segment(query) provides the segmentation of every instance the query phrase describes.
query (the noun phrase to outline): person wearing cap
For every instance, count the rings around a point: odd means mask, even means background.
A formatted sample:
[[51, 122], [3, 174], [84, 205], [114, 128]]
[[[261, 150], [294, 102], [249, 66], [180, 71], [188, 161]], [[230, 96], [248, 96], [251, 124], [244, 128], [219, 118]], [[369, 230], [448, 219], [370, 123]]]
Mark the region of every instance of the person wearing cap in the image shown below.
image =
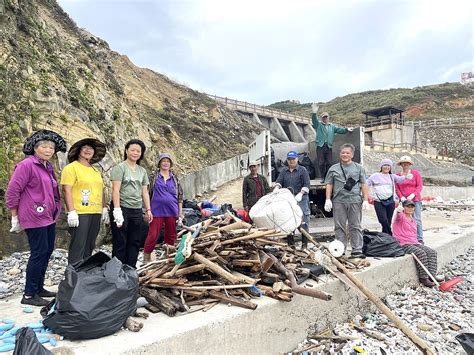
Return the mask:
[[152, 175], [151, 182], [152, 182], [150, 190], [151, 209], [153, 217], [144, 246], [144, 263], [150, 262], [153, 251], [163, 225], [165, 230], [163, 245], [174, 246], [177, 238], [176, 224], [181, 222], [183, 218], [182, 206], [183, 200], [183, 190], [176, 176], [172, 171], [173, 161], [170, 154], [166, 153], [161, 153], [158, 159], [158, 170]]
[[[417, 231], [417, 223], [414, 217], [414, 211], [416, 207], [416, 203], [410, 199], [406, 199], [397, 207], [392, 225], [393, 233], [393, 237], [398, 240], [405, 251], [406, 254], [414, 253], [433, 276], [436, 277], [437, 271], [437, 252], [434, 250], [424, 245], [418, 240]], [[416, 265], [420, 283], [427, 287], [432, 287], [436, 284], [430, 280], [429, 276], [417, 262]]]
[[371, 189], [371, 195], [374, 200], [374, 206], [379, 223], [381, 224], [383, 233], [392, 234], [391, 227], [391, 223], [395, 206], [395, 184], [405, 181], [405, 179], [411, 179], [413, 175], [402, 176], [394, 175], [391, 170], [394, 163], [389, 159], [384, 159], [379, 163], [380, 171], [371, 175], [367, 180], [368, 185]]
[[135, 268], [137, 261], [139, 252], [142, 242], [142, 233], [145, 221], [148, 225], [153, 219], [150, 207], [150, 200], [148, 190], [149, 180], [147, 172], [140, 164], [144, 156], [146, 148], [144, 143], [138, 139], [132, 139], [125, 144], [124, 161], [114, 166], [111, 171], [112, 191], [111, 216], [112, 244], [112, 256], [116, 257], [123, 263]]
[[396, 174], [402, 176], [412, 175], [412, 179], [408, 179], [395, 185], [397, 195], [402, 202], [407, 199], [413, 201], [415, 205], [414, 217], [417, 223], [417, 233], [418, 241], [423, 245], [423, 231], [421, 215], [422, 211], [421, 192], [423, 188], [423, 181], [420, 173], [418, 170], [412, 169], [413, 162], [410, 156], [402, 156], [398, 162], [397, 165], [401, 166], [402, 171]]
[[353, 131], [353, 128], [346, 128], [340, 127], [332, 123], [329, 123], [329, 115], [327, 112], [323, 112], [320, 116], [322, 121], [318, 120], [317, 113], [319, 109], [319, 105], [316, 103], [312, 103], [312, 125], [316, 133], [316, 139], [317, 161], [320, 173], [321, 182], [324, 182], [328, 171], [332, 164], [332, 150], [335, 134], [345, 134]]
[[71, 240], [69, 247], [68, 258], [68, 263], [72, 264], [91, 256], [95, 246], [96, 239], [100, 229], [100, 222], [109, 223], [109, 217], [104, 194], [104, 183], [100, 172], [92, 165], [103, 159], [106, 153], [106, 148], [104, 144], [97, 139], [87, 138], [74, 143], [71, 147], [68, 153], [68, 163], [64, 168], [61, 175], [61, 184], [63, 189], [64, 199], [68, 213], [67, 218]]
[[345, 142], [340, 148], [340, 162], [331, 166], [327, 174], [326, 199], [324, 208], [327, 213], [333, 210], [333, 214], [335, 227], [335, 238], [340, 241], [347, 247], [346, 225], [348, 225], [352, 249], [351, 254], [351, 258], [365, 258], [362, 252], [363, 244], [363, 238], [361, 225], [362, 209], [369, 210], [368, 195], [368, 186], [366, 182], [364, 167], [352, 160], [354, 155], [355, 149], [354, 145]]
[[[287, 166], [282, 169], [275, 183], [275, 188], [281, 188], [281, 187], [289, 189], [295, 196], [295, 198], [303, 212], [303, 219], [302, 228], [309, 232], [310, 215], [309, 196], [310, 181], [309, 174], [305, 167], [298, 164], [298, 153], [294, 151], [290, 151], [287, 155]], [[307, 238], [303, 235], [302, 238], [302, 247], [307, 249], [308, 242]], [[287, 239], [290, 246], [294, 246], [294, 237], [291, 233]]]
[[19, 233], [24, 229], [28, 238], [30, 253], [26, 270], [26, 283], [21, 303], [36, 306], [44, 306], [50, 302], [42, 297], [54, 297], [56, 293], [44, 290], [44, 281], [49, 259], [54, 249], [55, 241], [55, 231], [56, 221], [61, 211], [61, 205], [59, 187], [53, 167], [50, 161], [54, 154], [60, 151], [66, 153], [66, 144], [63, 138], [55, 132], [47, 130], [39, 130], [30, 136], [24, 144], [23, 151], [27, 157], [16, 165], [6, 191], [6, 206], [12, 214], [10, 232]]
[[258, 173], [259, 163], [258, 161], [251, 161], [249, 165], [250, 174], [247, 175], [244, 179], [242, 189], [242, 194], [243, 206], [246, 211], [250, 210], [260, 198], [270, 192], [270, 188], [266, 178], [262, 175]]

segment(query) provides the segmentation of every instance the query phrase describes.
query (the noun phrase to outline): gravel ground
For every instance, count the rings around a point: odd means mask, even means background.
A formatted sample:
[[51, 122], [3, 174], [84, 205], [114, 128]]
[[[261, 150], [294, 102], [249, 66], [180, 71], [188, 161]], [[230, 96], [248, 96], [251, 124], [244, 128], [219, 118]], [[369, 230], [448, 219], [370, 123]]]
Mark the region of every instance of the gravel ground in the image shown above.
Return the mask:
[[[460, 255], [441, 270], [440, 274], [444, 274], [446, 280], [459, 276], [464, 277], [464, 281], [458, 284], [448, 292], [441, 292], [436, 289], [421, 287], [415, 289], [405, 288], [394, 294], [386, 297], [385, 304], [399, 317], [438, 354], [461, 354], [465, 353], [455, 336], [461, 333], [474, 333], [474, 277], [473, 273], [474, 265], [474, 248], [470, 248], [464, 255]], [[337, 326], [333, 329], [320, 333], [325, 336], [346, 336], [354, 339], [340, 342], [334, 342], [330, 340], [319, 340], [309, 337], [302, 342], [293, 353], [298, 353], [302, 352], [324, 354], [354, 354], [361, 352], [372, 354], [417, 354], [422, 353], [418, 349], [384, 314], [378, 312], [371, 314], [357, 315], [352, 321]], [[357, 327], [366, 331], [357, 330]], [[368, 337], [367, 332], [373, 335]]]
[[[26, 270], [28, 259], [30, 255], [30, 252], [16, 252], [6, 258], [0, 260], [0, 299], [6, 298], [14, 294], [18, 294], [23, 292], [25, 284]], [[57, 284], [64, 278], [64, 274], [67, 263], [67, 251], [63, 249], [55, 249], [52, 254], [45, 276], [45, 287], [47, 288]], [[109, 255], [111, 255], [111, 246], [105, 244], [95, 251], [103, 251]]]

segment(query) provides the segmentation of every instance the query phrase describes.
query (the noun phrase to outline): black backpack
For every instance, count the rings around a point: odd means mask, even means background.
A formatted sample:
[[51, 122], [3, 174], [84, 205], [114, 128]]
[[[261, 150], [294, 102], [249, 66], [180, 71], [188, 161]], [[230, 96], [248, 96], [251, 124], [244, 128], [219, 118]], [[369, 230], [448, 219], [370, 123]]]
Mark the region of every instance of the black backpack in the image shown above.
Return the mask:
[[363, 248], [363, 254], [367, 256], [376, 257], [397, 257], [405, 255], [405, 252], [398, 240], [397, 240], [392, 236], [386, 233], [380, 232], [374, 232], [366, 230], [363, 230], [363, 239], [364, 243]]

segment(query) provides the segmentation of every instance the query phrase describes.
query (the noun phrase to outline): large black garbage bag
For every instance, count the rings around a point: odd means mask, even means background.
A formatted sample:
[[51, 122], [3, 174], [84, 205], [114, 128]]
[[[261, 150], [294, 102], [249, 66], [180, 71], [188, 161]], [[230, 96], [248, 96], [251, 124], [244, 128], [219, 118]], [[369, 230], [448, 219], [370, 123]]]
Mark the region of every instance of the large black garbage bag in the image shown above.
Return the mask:
[[364, 255], [368, 256], [377, 257], [397, 257], [405, 255], [405, 251], [404, 250], [396, 239], [390, 235], [382, 232], [372, 232], [364, 229], [363, 234], [363, 241], [364, 239], [363, 251]]
[[310, 179], [315, 179], [316, 177], [316, 171], [314, 165], [309, 156], [308, 153], [304, 152], [306, 153], [299, 153], [298, 156], [298, 162], [301, 166], [305, 167], [310, 177]]
[[43, 324], [58, 334], [70, 339], [89, 339], [98, 338], [112, 334], [119, 330], [129, 316], [133, 315], [136, 310], [136, 302], [138, 298], [138, 276], [135, 269], [122, 263], [116, 258], [111, 259], [105, 253], [99, 252], [83, 261], [67, 266], [65, 273], [65, 279], [60, 283], [55, 305], [49, 315], [44, 319]]
[[461, 345], [466, 353], [470, 355], [474, 354], [474, 334], [472, 333], [460, 333], [462, 334], [458, 334], [455, 338]]
[[45, 348], [38, 340], [35, 333], [32, 329], [27, 327], [23, 327], [17, 331], [16, 336], [15, 349], [14, 347], [13, 355], [52, 355], [53, 353]]

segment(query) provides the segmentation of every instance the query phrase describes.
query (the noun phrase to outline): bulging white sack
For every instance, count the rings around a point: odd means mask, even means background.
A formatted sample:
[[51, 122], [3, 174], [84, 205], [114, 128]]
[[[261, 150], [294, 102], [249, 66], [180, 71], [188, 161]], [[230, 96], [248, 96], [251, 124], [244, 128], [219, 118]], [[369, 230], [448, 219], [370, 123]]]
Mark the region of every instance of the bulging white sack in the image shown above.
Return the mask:
[[265, 228], [278, 230], [288, 234], [292, 232], [301, 225], [303, 214], [302, 210], [297, 203], [292, 193], [287, 188], [282, 188], [276, 190], [271, 193], [264, 196], [250, 209], [249, 214], [250, 217], [258, 228]]

